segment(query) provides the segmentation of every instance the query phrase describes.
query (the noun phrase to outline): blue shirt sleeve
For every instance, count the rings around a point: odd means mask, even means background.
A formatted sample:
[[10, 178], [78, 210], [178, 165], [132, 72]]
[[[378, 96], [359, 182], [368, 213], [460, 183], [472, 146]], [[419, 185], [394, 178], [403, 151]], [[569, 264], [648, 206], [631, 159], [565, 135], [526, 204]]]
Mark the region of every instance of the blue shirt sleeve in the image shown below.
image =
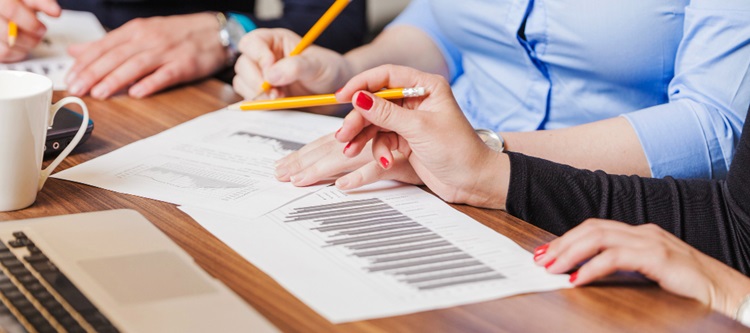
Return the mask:
[[445, 37], [436, 21], [428, 0], [413, 0], [395, 20], [386, 27], [386, 29], [398, 25], [409, 25], [418, 28], [428, 34], [442, 53], [449, 70], [449, 80], [451, 83], [459, 76], [463, 73], [461, 54], [460, 50]]
[[693, 0], [685, 11], [683, 38], [678, 49], [673, 78], [669, 84], [669, 103], [637, 111], [625, 115], [635, 130], [644, 149], [653, 177], [672, 176], [676, 178], [724, 178], [728, 170], [750, 102], [750, 22], [750, 0]]

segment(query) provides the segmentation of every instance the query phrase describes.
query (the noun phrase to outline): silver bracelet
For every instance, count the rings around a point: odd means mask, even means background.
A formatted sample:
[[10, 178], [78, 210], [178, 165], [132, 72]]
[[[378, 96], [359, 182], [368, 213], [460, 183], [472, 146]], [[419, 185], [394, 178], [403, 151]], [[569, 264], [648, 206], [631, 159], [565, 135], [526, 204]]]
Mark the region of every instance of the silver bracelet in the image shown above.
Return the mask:
[[750, 326], [750, 293], [749, 295], [744, 296], [742, 300], [739, 304], [736, 311], [734, 319], [746, 326]]
[[475, 132], [486, 145], [491, 149], [495, 151], [501, 152], [505, 151], [505, 146], [504, 139], [497, 133], [493, 131], [486, 129], [475, 129]]

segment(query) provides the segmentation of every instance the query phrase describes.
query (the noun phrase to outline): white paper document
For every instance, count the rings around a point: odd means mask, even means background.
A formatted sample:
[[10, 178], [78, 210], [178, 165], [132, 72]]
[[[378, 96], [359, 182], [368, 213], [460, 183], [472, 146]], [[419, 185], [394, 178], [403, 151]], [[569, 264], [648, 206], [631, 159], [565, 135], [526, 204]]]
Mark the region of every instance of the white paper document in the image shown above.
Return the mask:
[[151, 137], [134, 143], [56, 174], [52, 177], [78, 182], [114, 191], [163, 201], [181, 205], [188, 205], [246, 217], [257, 217], [320, 188], [315, 186], [302, 188], [277, 181], [274, 176], [274, 162], [326, 133], [331, 133], [341, 126], [343, 119], [298, 112], [247, 112], [222, 110], [207, 114]]
[[39, 18], [47, 28], [47, 32], [38, 46], [32, 50], [27, 60], [15, 63], [5, 64], [0, 63], [0, 70], [14, 70], [31, 72], [47, 76], [53, 81], [54, 90], [62, 90], [66, 89], [64, 78], [68, 71], [74, 63], [74, 59], [67, 52], [68, 47], [75, 44], [95, 41], [105, 36], [106, 32], [96, 17], [93, 13], [86, 12], [63, 10], [60, 18], [53, 18], [40, 13]]
[[180, 207], [208, 230], [274, 279], [309, 306], [334, 323], [398, 315], [494, 299], [523, 293], [545, 291], [569, 287], [568, 275], [552, 275], [534, 264], [532, 255], [509, 239], [455, 210], [438, 198], [416, 187], [387, 182], [381, 182], [358, 191], [342, 192], [332, 187], [327, 187], [257, 219], [242, 218], [195, 207]]

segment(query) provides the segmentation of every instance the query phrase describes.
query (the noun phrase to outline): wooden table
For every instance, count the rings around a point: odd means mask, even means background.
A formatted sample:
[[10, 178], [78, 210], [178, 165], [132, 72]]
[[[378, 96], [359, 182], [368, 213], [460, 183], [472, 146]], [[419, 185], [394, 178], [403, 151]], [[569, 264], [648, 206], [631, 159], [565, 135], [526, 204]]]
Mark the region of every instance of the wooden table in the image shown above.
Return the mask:
[[[209, 233], [174, 205], [50, 178], [32, 208], [0, 214], [0, 221], [121, 208], [129, 208], [139, 211], [189, 253], [208, 272], [221, 280], [282, 330], [292, 332], [487, 332], [491, 331], [526, 332], [682, 331], [718, 332], [744, 329], [744, 327], [694, 301], [671, 295], [652, 284], [613, 284], [518, 296], [475, 304], [396, 317], [333, 325], [301, 302], [263, 273]], [[93, 136], [60, 166], [61, 170], [97, 157], [140, 139], [151, 136], [181, 123], [239, 100], [230, 87], [216, 80], [210, 80], [172, 90], [144, 100], [135, 100], [122, 95], [104, 102], [86, 98], [95, 125]], [[551, 234], [501, 212], [454, 205], [459, 210], [514, 240], [529, 250], [554, 238]], [[64, 95], [56, 92], [54, 101]]]

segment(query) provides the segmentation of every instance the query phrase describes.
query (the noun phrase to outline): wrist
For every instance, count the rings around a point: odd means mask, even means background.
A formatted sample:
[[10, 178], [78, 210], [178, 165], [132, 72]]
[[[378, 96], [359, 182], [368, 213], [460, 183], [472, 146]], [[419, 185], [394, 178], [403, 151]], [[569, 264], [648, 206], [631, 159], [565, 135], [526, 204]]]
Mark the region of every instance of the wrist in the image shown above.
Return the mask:
[[214, 12], [215, 21], [218, 23], [218, 35], [221, 46], [223, 47], [226, 55], [226, 66], [232, 66], [240, 55], [239, 46], [240, 41], [245, 34], [257, 28], [254, 22], [247, 16], [237, 13], [228, 13]]
[[469, 172], [468, 176], [473, 178], [473, 186], [467, 191], [468, 197], [464, 203], [474, 206], [492, 209], [505, 209], [506, 198], [509, 185], [510, 171], [510, 161], [507, 154], [493, 150], [488, 147], [482, 147], [486, 150], [480, 154], [481, 158], [476, 163], [477, 166], [473, 168], [474, 172]]

